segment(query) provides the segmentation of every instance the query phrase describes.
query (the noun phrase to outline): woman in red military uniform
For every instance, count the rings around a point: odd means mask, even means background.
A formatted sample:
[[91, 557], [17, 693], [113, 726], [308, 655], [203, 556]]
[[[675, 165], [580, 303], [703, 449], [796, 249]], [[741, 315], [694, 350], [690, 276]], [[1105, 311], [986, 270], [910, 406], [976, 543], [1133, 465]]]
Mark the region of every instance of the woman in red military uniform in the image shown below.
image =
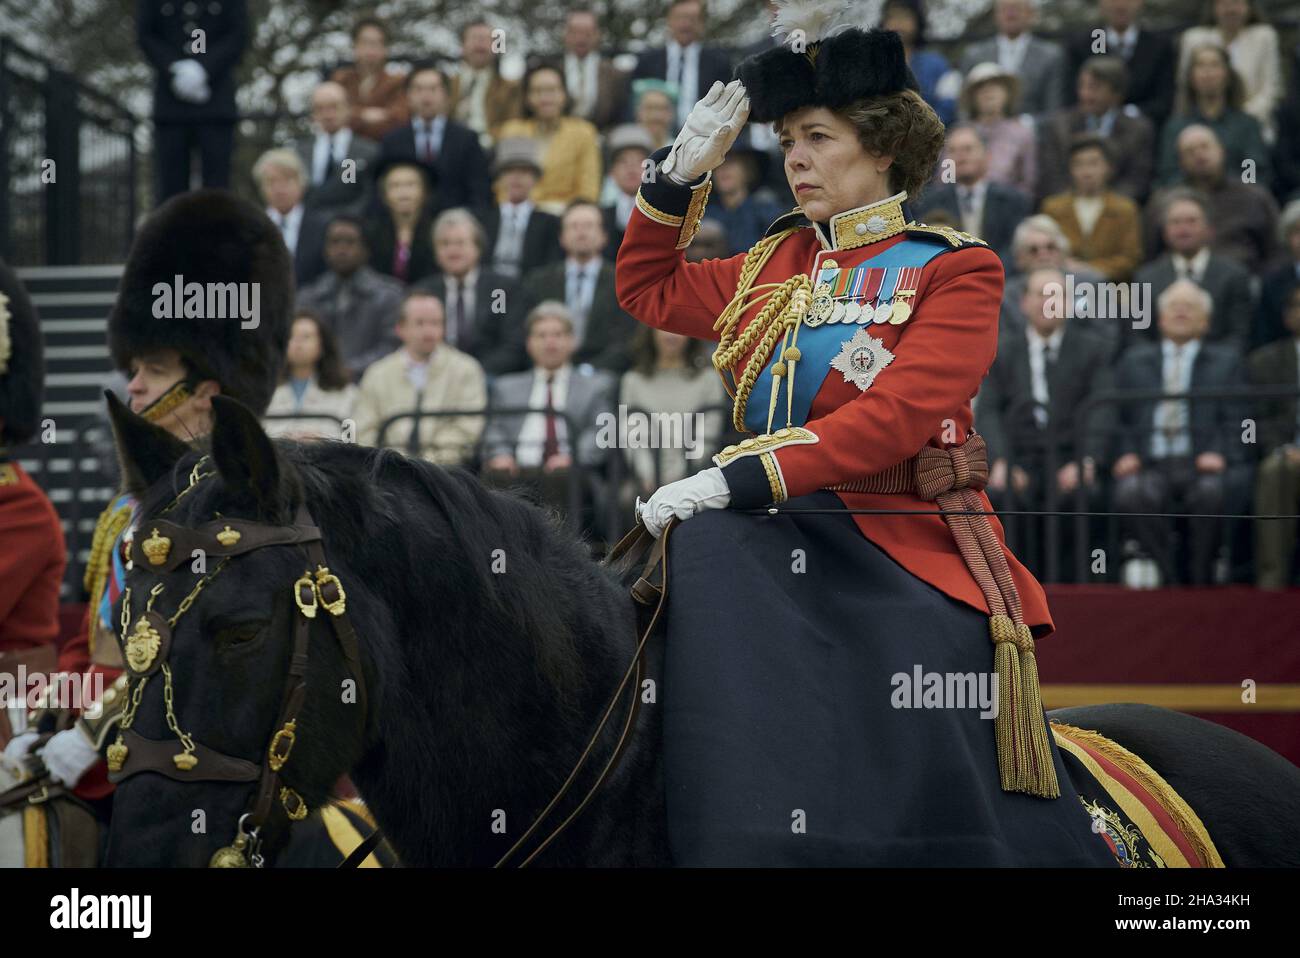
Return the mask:
[[[675, 143], [653, 155], [657, 173], [640, 191], [617, 261], [617, 285], [622, 307], [648, 325], [719, 342], [714, 361], [735, 401], [735, 425], [753, 435], [715, 458], [716, 467], [662, 488], [638, 510], [656, 535], [673, 516], [685, 520], [672, 536], [664, 691], [664, 746], [670, 843], [678, 863], [731, 865], [1114, 864], [1066, 776], [1040, 704], [1032, 646], [1053, 628], [1041, 587], [1006, 548], [1002, 531], [982, 490], [986, 466], [969, 405], [996, 352], [1003, 273], [998, 258], [974, 236], [910, 222], [903, 205], [929, 179], [943, 143], [943, 125], [916, 92], [897, 34], [840, 27], [821, 34], [779, 7], [778, 30], [803, 29], [808, 48], [779, 47], [744, 62], [731, 85], [716, 85], [695, 107]], [[748, 118], [775, 124], [797, 208], [774, 223], [763, 240], [743, 256], [688, 264], [683, 257], [707, 200], [710, 177]], [[930, 514], [848, 514], [844, 507]], [[776, 515], [744, 513], [773, 504]]]

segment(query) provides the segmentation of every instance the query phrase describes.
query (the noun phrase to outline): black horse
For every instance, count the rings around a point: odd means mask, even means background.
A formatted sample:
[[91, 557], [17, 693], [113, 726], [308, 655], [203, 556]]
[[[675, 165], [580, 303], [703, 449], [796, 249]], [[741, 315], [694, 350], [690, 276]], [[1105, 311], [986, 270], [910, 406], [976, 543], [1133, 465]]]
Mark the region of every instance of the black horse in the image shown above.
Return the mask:
[[[289, 525], [304, 501], [321, 530], [328, 565], [347, 591], [347, 609], [361, 641], [367, 707], [361, 712], [343, 651], [322, 619], [313, 620], [307, 686], [294, 748], [280, 777], [313, 808], [321, 805], [340, 776], [349, 773], [404, 864], [412, 866], [491, 866], [515, 843], [566, 780], [634, 653], [636, 619], [627, 591], [546, 513], [506, 493], [488, 490], [466, 471], [447, 470], [388, 451], [341, 443], [271, 443], [254, 416], [237, 403], [217, 396], [207, 464], [195, 471], [200, 454], [109, 400], [125, 479], [142, 500], [137, 537], [166, 506], [168, 520], [190, 529], [218, 519]], [[227, 560], [176, 624], [168, 653], [178, 727], [208, 748], [255, 763], [263, 761], [276, 721], [292, 644], [293, 584], [308, 568], [302, 547], [279, 544]], [[1300, 770], [1263, 746], [1228, 730], [1178, 713], [1138, 706], [1063, 709], [1052, 717], [1099, 731], [1140, 754], [1175, 786], [1199, 815], [1229, 865], [1300, 865]], [[537, 858], [539, 865], [668, 865], [659, 724], [652, 678], [638, 690], [643, 702], [629, 749], [592, 804]], [[253, 795], [253, 783], [182, 782], [145, 772], [119, 783], [107, 851], [110, 864], [202, 866], [230, 840]], [[155, 608], [169, 617], [200, 578], [187, 562], [163, 576], [138, 567], [127, 574], [135, 615], [160, 581]], [[148, 683], [132, 727], [147, 738], [169, 739], [160, 681]], [[620, 721], [609, 723], [569, 797], [582, 796], [614, 746]], [[263, 831], [263, 854], [272, 862], [290, 827], [282, 814]], [[651, 678], [661, 673], [653, 654], [646, 666]]]

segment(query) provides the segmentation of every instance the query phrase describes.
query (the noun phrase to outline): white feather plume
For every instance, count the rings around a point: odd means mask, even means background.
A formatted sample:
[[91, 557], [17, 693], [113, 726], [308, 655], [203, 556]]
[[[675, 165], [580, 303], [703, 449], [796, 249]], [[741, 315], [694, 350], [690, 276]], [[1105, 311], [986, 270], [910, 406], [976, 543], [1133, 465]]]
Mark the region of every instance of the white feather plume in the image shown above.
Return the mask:
[[853, 25], [850, 16], [851, 4], [843, 0], [786, 0], [777, 4], [777, 9], [773, 17], [771, 35], [778, 39], [784, 39], [795, 31], [801, 31], [805, 42], [810, 44], [824, 39]]

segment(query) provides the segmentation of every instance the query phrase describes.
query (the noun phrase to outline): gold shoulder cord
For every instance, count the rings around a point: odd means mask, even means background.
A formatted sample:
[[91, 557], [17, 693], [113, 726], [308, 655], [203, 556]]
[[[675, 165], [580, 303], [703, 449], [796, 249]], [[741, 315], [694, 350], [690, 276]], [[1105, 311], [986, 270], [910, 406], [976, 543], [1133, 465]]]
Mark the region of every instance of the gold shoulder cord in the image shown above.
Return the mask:
[[[781, 358], [773, 366], [773, 384], [769, 404], [767, 434], [771, 432], [781, 378], [787, 381], [787, 427], [791, 424], [793, 376], [800, 353], [796, 344], [799, 326], [811, 300], [811, 278], [801, 273], [779, 283], [752, 284], [782, 240], [801, 227], [793, 227], [759, 241], [746, 253], [735, 295], [719, 316], [713, 328], [721, 331], [719, 345], [711, 359], [729, 395], [734, 399], [733, 424], [738, 431], [747, 431], [744, 421], [748, 400], [758, 376], [771, 356], [778, 339], [782, 340]], [[757, 344], [744, 367], [733, 392], [723, 372], [732, 368], [757, 340]], [[769, 299], [739, 337], [736, 332], [741, 315], [764, 295]]]
[[84, 585], [90, 597], [88, 648], [93, 653], [99, 606], [111, 572], [112, 549], [119, 536], [130, 521], [133, 505], [128, 502], [111, 511], [106, 509], [100, 516], [96, 524], [84, 577]]

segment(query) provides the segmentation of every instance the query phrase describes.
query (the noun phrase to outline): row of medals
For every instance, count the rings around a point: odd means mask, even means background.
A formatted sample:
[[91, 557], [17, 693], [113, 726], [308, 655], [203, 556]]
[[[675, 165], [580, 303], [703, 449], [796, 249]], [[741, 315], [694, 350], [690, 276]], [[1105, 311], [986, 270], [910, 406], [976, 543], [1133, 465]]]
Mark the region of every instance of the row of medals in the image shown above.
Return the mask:
[[[900, 325], [910, 319], [911, 307], [907, 299], [915, 294], [915, 290], [897, 290], [889, 302], [878, 303], [874, 305], [845, 298], [837, 301], [833, 294], [833, 286], [821, 281], [815, 288], [804, 321], [807, 326], [816, 327], [824, 323], [865, 324], [871, 323]], [[831, 263], [824, 263], [822, 270], [832, 269]]]

